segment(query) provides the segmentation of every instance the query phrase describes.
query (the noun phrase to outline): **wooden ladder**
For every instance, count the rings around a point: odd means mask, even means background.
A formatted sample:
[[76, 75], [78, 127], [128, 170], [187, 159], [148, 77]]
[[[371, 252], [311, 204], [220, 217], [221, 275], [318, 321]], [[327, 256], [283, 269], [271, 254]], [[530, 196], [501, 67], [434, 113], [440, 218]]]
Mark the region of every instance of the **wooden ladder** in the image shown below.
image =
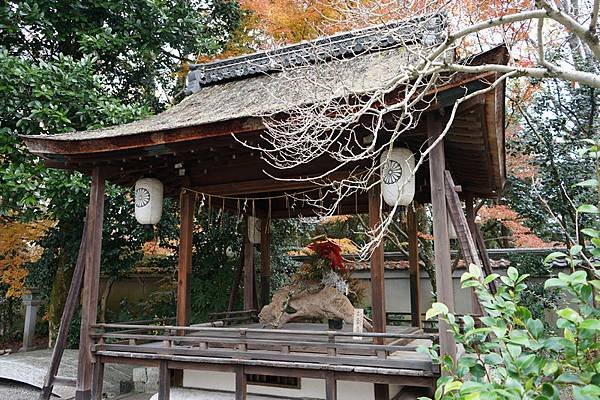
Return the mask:
[[[492, 274], [490, 262], [482, 239], [478, 240], [482, 233], [474, 222], [474, 215], [470, 215], [473, 221], [468, 221], [463, 211], [458, 194], [461, 188], [454, 184], [450, 171], [445, 171], [446, 200], [447, 206], [451, 221], [454, 226], [467, 268], [471, 264], [482, 266], [485, 277]], [[490, 285], [491, 290], [495, 292], [495, 287]], [[478, 299], [474, 298], [474, 301], [478, 303]], [[481, 258], [478, 252], [478, 250], [481, 254]], [[472, 214], [472, 212], [467, 213]]]

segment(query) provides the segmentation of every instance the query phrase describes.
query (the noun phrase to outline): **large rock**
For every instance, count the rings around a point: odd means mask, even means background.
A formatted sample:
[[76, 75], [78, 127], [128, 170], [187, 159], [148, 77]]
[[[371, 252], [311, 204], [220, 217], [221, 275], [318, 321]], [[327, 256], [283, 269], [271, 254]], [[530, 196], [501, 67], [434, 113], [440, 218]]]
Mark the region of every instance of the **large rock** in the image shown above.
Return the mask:
[[[295, 319], [306, 318], [341, 319], [349, 324], [353, 323], [354, 312], [355, 308], [346, 296], [338, 292], [335, 288], [316, 284], [312, 285], [307, 285], [293, 284], [281, 288], [274, 294], [271, 303], [263, 307], [259, 315], [260, 322], [265, 325], [278, 328]], [[368, 330], [372, 329], [371, 323], [364, 319], [364, 327]]]

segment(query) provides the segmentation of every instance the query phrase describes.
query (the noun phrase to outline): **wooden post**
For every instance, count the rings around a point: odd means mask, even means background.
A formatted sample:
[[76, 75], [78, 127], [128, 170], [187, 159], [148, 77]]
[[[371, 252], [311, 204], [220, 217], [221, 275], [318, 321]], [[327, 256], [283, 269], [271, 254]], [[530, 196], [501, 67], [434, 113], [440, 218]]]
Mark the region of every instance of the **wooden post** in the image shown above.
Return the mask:
[[411, 297], [411, 325], [415, 327], [421, 327], [420, 296], [420, 271], [418, 249], [417, 224], [415, 210], [415, 202], [407, 207], [407, 230], [408, 240], [409, 262], [410, 295]]
[[[433, 216], [434, 250], [437, 301], [445, 304], [451, 312], [454, 312], [454, 301], [449, 239], [448, 232], [445, 187], [445, 159], [443, 139], [430, 151], [429, 162], [431, 197]], [[448, 355], [455, 359], [456, 353], [456, 343], [445, 322], [440, 321], [439, 328], [440, 351], [442, 355]], [[442, 126], [439, 114], [427, 113], [427, 127], [430, 145], [438, 138], [442, 131]]]
[[261, 221], [261, 241], [260, 245], [261, 257], [261, 281], [260, 304], [263, 306], [269, 303], [270, 293], [271, 265], [271, 256], [270, 251], [271, 239], [270, 218], [263, 218]]
[[[372, 252], [370, 262], [370, 268], [372, 295], [372, 308], [373, 332], [386, 332], [386, 326], [385, 295], [384, 272], [384, 246], [382, 240]], [[374, 231], [381, 224], [381, 189], [379, 183], [371, 188], [368, 192], [369, 224], [370, 229]], [[389, 400], [389, 386], [384, 384], [374, 384], [374, 390], [375, 400]], [[383, 344], [382, 338], [374, 338], [373, 342], [376, 344]]]
[[247, 396], [247, 377], [244, 370], [243, 366], [238, 366], [236, 370], [236, 387], [235, 400], [246, 400]]
[[195, 203], [195, 195], [193, 192], [185, 191], [181, 194], [180, 201], [180, 228], [179, 251], [178, 274], [177, 301], [176, 322], [178, 326], [187, 326], [189, 323], [189, 318], [191, 307], [191, 290], [190, 285], [192, 270], [192, 255]]
[[244, 283], [244, 294], [243, 298], [244, 302], [244, 309], [247, 310], [254, 309], [254, 289], [255, 284], [254, 275], [254, 247], [249, 238], [248, 217], [245, 217], [245, 230], [243, 235], [244, 245], [244, 265], [243, 269]]
[[102, 233], [104, 206], [105, 181], [103, 172], [99, 167], [95, 167], [92, 172], [91, 181], [90, 201], [88, 209], [84, 262], [85, 268], [83, 281], [80, 338], [75, 400], [89, 400], [91, 397], [92, 375], [93, 366], [92, 362], [90, 328], [97, 320], [97, 313], [101, 255]]
[[326, 400], [337, 400], [337, 382], [335, 378], [335, 376], [333, 372], [328, 372], [325, 379], [326, 387]]
[[102, 400], [103, 398], [102, 394], [103, 389], [104, 369], [105, 365], [103, 361], [99, 359], [96, 359], [93, 369], [92, 390], [92, 400]]
[[159, 366], [159, 381], [158, 400], [170, 400], [170, 389], [171, 379], [170, 372], [168, 368], [168, 362], [165, 360], [161, 360]]

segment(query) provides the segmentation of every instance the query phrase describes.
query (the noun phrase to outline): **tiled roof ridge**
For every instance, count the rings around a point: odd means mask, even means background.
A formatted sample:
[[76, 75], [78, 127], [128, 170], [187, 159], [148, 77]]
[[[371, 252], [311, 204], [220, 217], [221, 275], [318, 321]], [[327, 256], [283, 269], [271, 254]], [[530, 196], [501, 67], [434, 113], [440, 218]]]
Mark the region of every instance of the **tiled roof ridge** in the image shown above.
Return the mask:
[[[279, 71], [283, 68], [294, 67], [339, 59], [355, 57], [359, 55], [383, 50], [419, 42], [428, 45], [432, 45], [440, 41], [446, 25], [446, 16], [443, 12], [414, 17], [406, 20], [377, 25], [302, 42], [278, 48], [201, 64], [191, 64], [187, 80], [186, 92], [190, 94], [198, 91], [205, 86], [235, 79], [241, 79], [256, 75], [270, 72]], [[416, 35], [417, 27], [431, 31], [431, 35]], [[388, 34], [382, 34], [381, 30], [386, 30]]]

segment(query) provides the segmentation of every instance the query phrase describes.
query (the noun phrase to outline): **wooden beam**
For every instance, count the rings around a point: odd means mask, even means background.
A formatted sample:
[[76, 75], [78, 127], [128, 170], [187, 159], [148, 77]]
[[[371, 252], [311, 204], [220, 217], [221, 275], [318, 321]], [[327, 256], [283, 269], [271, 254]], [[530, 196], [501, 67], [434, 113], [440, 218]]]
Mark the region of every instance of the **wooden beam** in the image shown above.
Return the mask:
[[91, 350], [90, 325], [97, 323], [98, 294], [99, 286], [104, 205], [105, 182], [103, 171], [97, 166], [92, 172], [90, 198], [87, 219], [87, 226], [84, 261], [85, 269], [83, 281], [80, 338], [76, 392], [75, 400], [87, 400], [91, 399], [92, 372], [93, 368]]
[[244, 259], [243, 273], [244, 281], [243, 302], [245, 310], [255, 309], [254, 304], [254, 292], [255, 288], [254, 269], [254, 246], [250, 241], [248, 235], [249, 231], [248, 226], [248, 217], [245, 217], [244, 231], [243, 235], [244, 245], [244, 251], [243, 255]]
[[[450, 311], [454, 313], [454, 301], [449, 239], [448, 232], [444, 174], [445, 168], [444, 144], [443, 139], [430, 151], [429, 162], [431, 198], [433, 213], [434, 255], [436, 280], [437, 286], [436, 290], [438, 302], [444, 303]], [[456, 355], [456, 343], [445, 322], [440, 321], [439, 328], [440, 351], [442, 355], [448, 355], [455, 359]], [[430, 146], [442, 132], [441, 118], [438, 114], [428, 113], [426, 117]]]
[[178, 326], [187, 326], [189, 323], [189, 318], [191, 306], [191, 290], [190, 286], [192, 270], [192, 256], [193, 238], [195, 205], [195, 193], [188, 191], [181, 193], [180, 202], [180, 229], [179, 250], [178, 273], [177, 302], [176, 321]]
[[415, 327], [421, 327], [420, 302], [420, 272], [418, 248], [418, 239], [417, 234], [418, 230], [415, 209], [415, 204], [414, 203], [407, 206], [407, 230], [408, 240], [409, 262], [410, 297], [411, 303], [411, 325]]
[[49, 400], [51, 396], [54, 384], [57, 383], [56, 378], [62, 357], [65, 349], [73, 315], [76, 309], [79, 304], [81, 288], [85, 269], [84, 258], [87, 240], [87, 210], [86, 215], [78, 256], [71, 281], [69, 290], [61, 318], [58, 334], [56, 340], [52, 354], [51, 361], [48, 371], [45, 377], [44, 384], [40, 393], [39, 400]]
[[260, 245], [261, 257], [261, 287], [260, 304], [263, 306], [269, 303], [270, 295], [271, 265], [271, 239], [270, 218], [263, 218], [261, 221], [261, 241]]

